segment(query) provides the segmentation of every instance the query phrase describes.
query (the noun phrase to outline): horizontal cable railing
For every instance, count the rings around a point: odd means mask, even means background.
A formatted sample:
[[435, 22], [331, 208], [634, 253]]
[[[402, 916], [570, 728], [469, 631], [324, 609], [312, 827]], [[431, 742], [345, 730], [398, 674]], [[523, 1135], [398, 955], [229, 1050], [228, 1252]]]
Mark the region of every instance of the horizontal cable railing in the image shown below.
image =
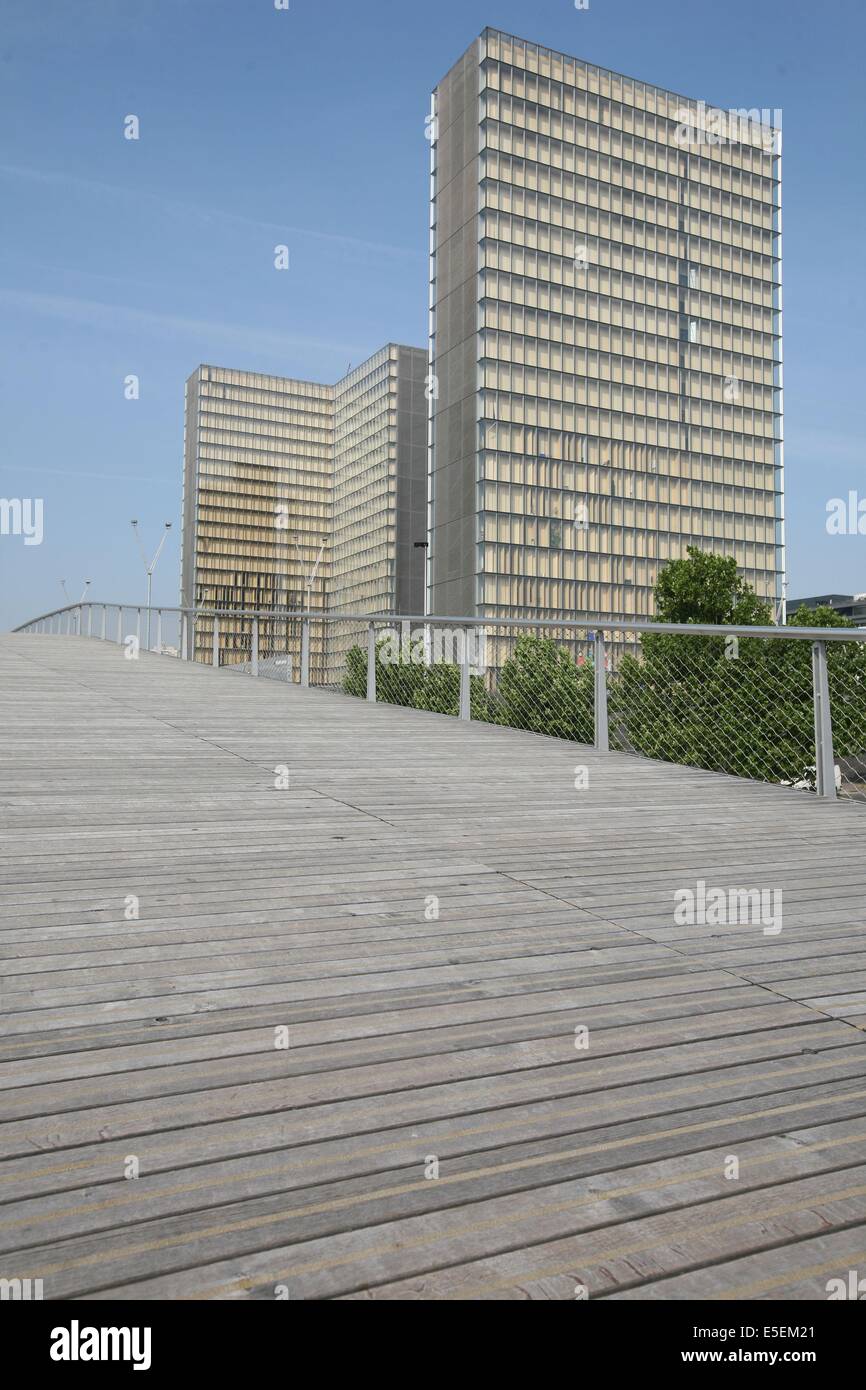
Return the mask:
[[89, 603], [70, 605], [39, 616], [15, 630], [24, 633], [64, 633], [116, 642], [131, 660], [143, 650], [253, 676], [335, 691], [349, 696], [520, 729], [613, 750], [816, 792], [820, 797], [866, 799], [866, 629], [843, 627], [751, 627], [660, 623], [587, 615], [568, 620], [341, 613], [328, 611], [224, 610]]

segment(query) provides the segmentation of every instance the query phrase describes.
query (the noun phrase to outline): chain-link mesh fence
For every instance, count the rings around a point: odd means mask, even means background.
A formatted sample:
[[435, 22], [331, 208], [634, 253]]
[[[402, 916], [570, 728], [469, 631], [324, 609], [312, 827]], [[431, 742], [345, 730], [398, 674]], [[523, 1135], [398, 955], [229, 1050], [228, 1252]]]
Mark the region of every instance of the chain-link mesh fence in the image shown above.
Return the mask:
[[837, 770], [837, 788], [841, 794], [866, 801], [866, 643], [839, 642], [827, 645], [827, 667], [834, 759]]
[[[375, 624], [373, 628], [375, 647], [375, 685], [377, 701], [455, 716], [460, 713], [461, 668], [465, 660], [468, 665], [471, 718], [487, 718], [487, 658], [484, 630], [471, 626], [448, 627], [442, 624], [414, 623], [398, 620], [393, 624]], [[347, 695], [366, 697], [368, 685], [368, 626], [346, 624], [342, 677], [333, 683]]]
[[290, 615], [281, 617], [260, 617], [258, 621], [257, 640], [258, 675], [277, 681], [299, 684], [300, 678], [302, 623], [299, 617]]
[[594, 631], [580, 628], [530, 629], [497, 624], [488, 634], [486, 641], [488, 660], [484, 682], [485, 698], [479, 702], [479, 717], [488, 722], [585, 744], [593, 743]]
[[[456, 717], [460, 711], [462, 667], [467, 667], [469, 714], [472, 719], [584, 742], [593, 740], [593, 633], [571, 627], [537, 634], [518, 627], [397, 622], [392, 625], [374, 624], [376, 700]], [[368, 687], [368, 630], [365, 624], [356, 628], [352, 644], [346, 646], [342, 678], [332, 684], [347, 694], [365, 699]]]
[[[310, 641], [312, 646], [321, 645], [321, 665], [311, 668], [310, 682], [335, 691], [362, 696], [366, 694], [367, 638], [368, 624], [363, 620], [357, 621], [334, 618], [323, 621], [311, 621]], [[359, 666], [359, 654], [363, 667], [362, 688], [357, 688], [357, 679], [348, 679], [357, 673]]]
[[608, 679], [610, 747], [658, 759], [759, 780], [814, 786], [815, 768], [811, 650], [809, 644], [793, 639], [766, 640], [736, 637], [723, 638], [651, 633], [642, 635], [639, 654], [623, 656]]
[[[811, 641], [801, 638], [642, 633], [610, 633], [603, 645], [610, 749], [703, 769], [810, 790], [817, 786]], [[376, 625], [375, 696], [381, 701], [452, 715], [459, 714], [463, 642], [468, 652], [470, 718], [587, 744], [594, 743], [596, 631], [589, 627], [537, 628], [500, 623], [452, 629], [437, 623]], [[851, 641], [826, 643], [837, 791], [842, 795], [866, 798], [866, 643]], [[367, 631], [347, 652], [345, 673], [339, 688], [359, 698], [367, 694]]]
[[[297, 684], [301, 679], [303, 623], [300, 615], [289, 613], [238, 614], [232, 612], [204, 613], [189, 615], [189, 654], [197, 662], [244, 674]], [[321, 646], [324, 636], [320, 633], [311, 643], [310, 678], [321, 668]]]
[[[607, 682], [610, 747], [665, 761], [814, 791], [816, 784], [815, 719], [811, 641], [800, 638], [755, 638], [734, 634], [724, 637], [642, 633], [639, 651], [616, 662]], [[844, 795], [863, 796], [866, 770], [866, 646], [862, 642], [826, 642], [837, 790]]]

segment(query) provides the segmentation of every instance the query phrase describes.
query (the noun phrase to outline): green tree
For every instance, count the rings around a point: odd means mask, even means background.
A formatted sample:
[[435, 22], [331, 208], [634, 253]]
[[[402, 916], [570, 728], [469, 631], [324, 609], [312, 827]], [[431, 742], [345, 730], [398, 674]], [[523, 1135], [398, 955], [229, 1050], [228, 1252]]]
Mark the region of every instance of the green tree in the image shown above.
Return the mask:
[[[455, 716], [459, 714], [460, 668], [455, 663], [435, 662], [423, 668], [424, 677], [414, 692], [413, 703], [416, 708]], [[486, 720], [488, 716], [488, 698], [483, 677], [470, 674], [470, 717], [476, 720]]]
[[697, 547], [688, 546], [687, 558], [672, 561], [660, 571], [654, 590], [657, 621], [673, 623], [702, 623], [718, 625], [767, 625], [771, 620], [770, 611], [738, 573], [735, 558], [702, 552]]
[[[377, 641], [376, 658], [376, 691], [377, 701], [412, 707], [456, 716], [459, 712], [460, 667], [454, 663], [436, 662], [428, 665], [400, 651], [395, 659], [393, 642], [386, 638]], [[367, 687], [367, 654], [364, 648], [354, 645], [346, 655], [346, 668], [342, 684], [344, 692], [359, 698], [365, 698]], [[470, 706], [472, 719], [484, 720], [488, 717], [486, 688], [482, 676], [470, 675]]]
[[[394, 658], [394, 645], [387, 637], [376, 641], [376, 688], [377, 700], [398, 705], [412, 706], [416, 692], [423, 683], [425, 668], [422, 663], [414, 662], [400, 650]], [[361, 698], [366, 697], [367, 681], [367, 650], [356, 645], [347, 652], [346, 665], [342, 686], [345, 693]]]
[[592, 663], [577, 665], [570, 653], [551, 639], [527, 634], [518, 637], [514, 650], [504, 663], [499, 674], [497, 697], [491, 713], [496, 722], [527, 730], [585, 743], [593, 742], [594, 719], [593, 708], [594, 674]]

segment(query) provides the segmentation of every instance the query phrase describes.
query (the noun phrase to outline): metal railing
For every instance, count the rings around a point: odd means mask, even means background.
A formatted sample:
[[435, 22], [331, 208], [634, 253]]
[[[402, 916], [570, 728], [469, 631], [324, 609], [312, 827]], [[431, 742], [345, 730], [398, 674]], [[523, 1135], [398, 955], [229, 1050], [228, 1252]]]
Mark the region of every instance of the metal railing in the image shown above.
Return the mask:
[[118, 643], [130, 659], [147, 650], [233, 672], [337, 691], [349, 696], [521, 729], [617, 751], [813, 791], [827, 801], [842, 796], [866, 801], [866, 628], [748, 627], [642, 622], [589, 614], [572, 620], [513, 619], [259, 610], [199, 610], [87, 602], [55, 610], [18, 627], [16, 632], [73, 634]]

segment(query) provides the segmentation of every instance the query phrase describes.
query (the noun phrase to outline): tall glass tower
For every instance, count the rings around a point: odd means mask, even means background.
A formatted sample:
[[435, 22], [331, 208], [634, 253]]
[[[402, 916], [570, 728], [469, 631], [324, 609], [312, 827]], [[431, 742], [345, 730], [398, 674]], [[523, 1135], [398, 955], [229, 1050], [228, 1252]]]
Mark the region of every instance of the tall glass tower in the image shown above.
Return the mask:
[[588, 612], [628, 618], [650, 616], [656, 571], [689, 545], [733, 556], [759, 594], [777, 607], [782, 601], [784, 564], [782, 430], [780, 139], [778, 123], [761, 112], [726, 112], [488, 28], [434, 90], [431, 113], [430, 439], [428, 600], [431, 613], [555, 618]]

